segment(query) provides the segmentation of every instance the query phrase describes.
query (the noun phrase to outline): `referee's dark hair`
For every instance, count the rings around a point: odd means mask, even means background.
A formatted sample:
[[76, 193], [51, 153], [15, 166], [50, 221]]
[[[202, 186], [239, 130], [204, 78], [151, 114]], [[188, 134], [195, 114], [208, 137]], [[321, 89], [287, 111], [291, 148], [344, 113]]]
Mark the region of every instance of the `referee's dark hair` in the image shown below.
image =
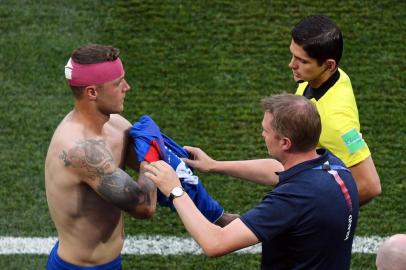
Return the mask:
[[303, 48], [310, 57], [316, 59], [320, 66], [326, 59], [335, 59], [337, 67], [342, 56], [343, 48], [343, 39], [341, 30], [338, 27], [329, 17], [322, 15], [314, 15], [303, 18], [291, 31], [291, 35], [294, 42]]

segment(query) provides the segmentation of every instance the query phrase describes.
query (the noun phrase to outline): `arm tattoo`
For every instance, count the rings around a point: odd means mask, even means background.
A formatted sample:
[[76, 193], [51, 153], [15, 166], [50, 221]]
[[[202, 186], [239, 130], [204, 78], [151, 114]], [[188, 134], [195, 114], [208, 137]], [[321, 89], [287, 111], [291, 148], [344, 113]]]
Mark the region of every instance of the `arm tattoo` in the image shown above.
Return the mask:
[[135, 206], [144, 204], [149, 205], [151, 204], [151, 199], [149, 194], [152, 190], [146, 185], [142, 186], [136, 182], [126, 173], [122, 170], [118, 168], [114, 173], [101, 176], [100, 184], [98, 188], [98, 192], [105, 198], [121, 208], [126, 211], [130, 212], [134, 210]]
[[151, 203], [150, 192], [155, 190], [155, 185], [149, 180], [144, 178], [141, 185], [133, 180], [128, 174], [116, 166], [112, 155], [106, 146], [104, 140], [93, 140], [89, 139], [80, 141], [71, 149], [67, 151], [63, 151], [59, 157], [64, 163], [65, 167], [77, 168], [86, 170], [86, 177], [92, 181], [97, 181], [98, 183], [96, 190], [104, 199], [114, 204], [124, 210], [130, 212], [134, 210], [136, 206], [143, 204], [150, 205]]

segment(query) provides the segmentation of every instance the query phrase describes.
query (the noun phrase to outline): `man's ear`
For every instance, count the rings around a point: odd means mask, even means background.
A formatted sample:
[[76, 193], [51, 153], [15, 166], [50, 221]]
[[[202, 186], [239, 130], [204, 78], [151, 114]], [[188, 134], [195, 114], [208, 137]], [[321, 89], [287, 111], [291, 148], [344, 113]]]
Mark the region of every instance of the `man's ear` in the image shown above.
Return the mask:
[[292, 145], [291, 140], [289, 138], [285, 137], [283, 137], [280, 141], [281, 146], [282, 150], [287, 151], [291, 149]]
[[337, 66], [336, 61], [333, 59], [327, 59], [325, 62], [326, 70], [330, 70], [328, 71], [333, 72], [336, 70]]
[[96, 86], [94, 85], [89, 86], [85, 87], [85, 97], [89, 99], [90, 100], [96, 100], [98, 92], [97, 94]]

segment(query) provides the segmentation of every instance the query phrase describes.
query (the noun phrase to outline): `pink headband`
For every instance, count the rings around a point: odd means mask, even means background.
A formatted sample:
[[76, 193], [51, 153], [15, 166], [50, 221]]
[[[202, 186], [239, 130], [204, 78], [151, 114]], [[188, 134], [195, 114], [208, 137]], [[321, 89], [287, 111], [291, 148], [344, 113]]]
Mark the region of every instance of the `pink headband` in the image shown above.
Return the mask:
[[93, 64], [80, 64], [75, 62], [70, 58], [67, 63], [65, 67], [65, 77], [68, 81], [69, 85], [74, 86], [81, 86], [98, 85], [120, 78], [124, 73], [122, 62], [121, 63], [120, 57], [113, 61], [107, 61], [99, 63]]

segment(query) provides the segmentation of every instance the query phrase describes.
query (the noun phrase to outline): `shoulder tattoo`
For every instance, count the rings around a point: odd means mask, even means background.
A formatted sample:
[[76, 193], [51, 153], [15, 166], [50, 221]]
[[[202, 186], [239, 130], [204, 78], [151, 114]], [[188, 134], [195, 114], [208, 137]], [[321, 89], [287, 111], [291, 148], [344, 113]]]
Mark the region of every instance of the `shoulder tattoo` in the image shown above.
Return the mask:
[[113, 158], [110, 152], [106, 147], [104, 140], [96, 140], [90, 139], [88, 140], [82, 140], [78, 142], [73, 148], [67, 151], [63, 150], [59, 158], [63, 160], [65, 167], [80, 168], [84, 168], [89, 172], [91, 176], [96, 177], [113, 171], [115, 167]]

